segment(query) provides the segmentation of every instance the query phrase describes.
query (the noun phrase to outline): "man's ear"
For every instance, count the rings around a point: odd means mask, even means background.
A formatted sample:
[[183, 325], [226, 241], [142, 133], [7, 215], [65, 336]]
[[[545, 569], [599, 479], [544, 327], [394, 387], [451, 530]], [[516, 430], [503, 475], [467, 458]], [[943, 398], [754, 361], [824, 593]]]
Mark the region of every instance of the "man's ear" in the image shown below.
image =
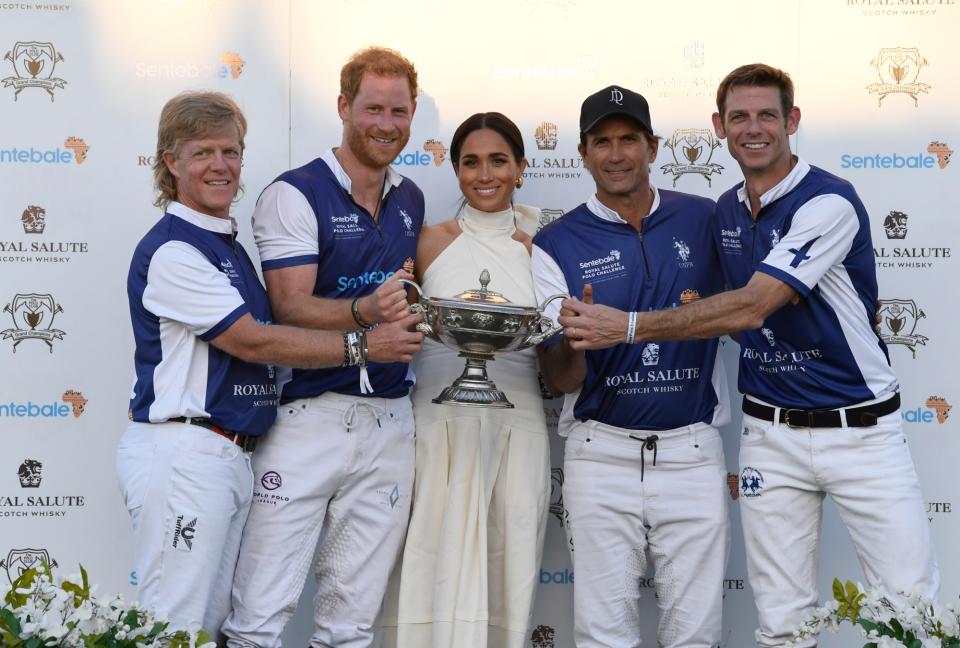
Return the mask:
[[716, 135], [721, 139], [725, 139], [726, 135], [721, 116], [718, 112], [714, 112], [712, 116], [712, 121]]
[[797, 132], [801, 116], [800, 109], [795, 105], [788, 113], [786, 119], [786, 133], [791, 136]]

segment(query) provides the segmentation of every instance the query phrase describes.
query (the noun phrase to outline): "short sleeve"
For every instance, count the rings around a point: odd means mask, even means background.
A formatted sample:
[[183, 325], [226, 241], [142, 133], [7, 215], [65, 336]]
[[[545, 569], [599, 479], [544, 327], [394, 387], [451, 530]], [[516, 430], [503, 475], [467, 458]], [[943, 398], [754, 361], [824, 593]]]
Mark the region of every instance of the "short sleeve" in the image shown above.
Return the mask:
[[841, 262], [849, 252], [860, 226], [856, 211], [851, 203], [839, 195], [829, 194], [815, 197], [804, 205], [795, 213], [789, 230], [761, 263], [758, 270], [783, 281], [806, 297], [831, 267]]
[[223, 272], [216, 267], [198, 250], [185, 242], [173, 241], [162, 245], [152, 256], [147, 275], [147, 284], [142, 297], [143, 306], [157, 317], [164, 318], [180, 323], [207, 342], [221, 333], [249, 310], [242, 297]]
[[253, 232], [264, 271], [298, 265], [316, 264], [319, 260], [318, 225], [316, 216], [306, 197], [296, 187], [279, 180], [268, 186], [260, 196], [253, 214]]
[[[558, 263], [545, 251], [534, 243], [532, 248], [531, 263], [531, 270], [533, 277], [534, 289], [538, 305], [550, 297], [557, 294], [570, 295], [569, 288], [564, 275]], [[544, 313], [556, 325], [560, 312], [560, 300], [555, 300], [546, 306]], [[545, 347], [561, 341], [560, 332], [544, 342]]]

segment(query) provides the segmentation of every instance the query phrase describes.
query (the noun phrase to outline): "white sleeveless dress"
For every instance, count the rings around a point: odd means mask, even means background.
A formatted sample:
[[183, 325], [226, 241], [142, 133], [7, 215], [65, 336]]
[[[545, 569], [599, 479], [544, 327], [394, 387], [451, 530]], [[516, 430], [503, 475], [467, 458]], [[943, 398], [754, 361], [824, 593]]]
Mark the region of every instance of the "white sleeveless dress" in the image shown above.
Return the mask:
[[[526, 641], [539, 572], [550, 493], [549, 445], [534, 349], [499, 355], [487, 365], [488, 375], [515, 405], [515, 409], [494, 409], [438, 405], [430, 402], [463, 371], [464, 359], [438, 343], [427, 339], [415, 362], [417, 382], [412, 395], [416, 425], [416, 476], [411, 520], [400, 569], [397, 645], [401, 648], [522, 648]], [[481, 270], [490, 271], [490, 288], [516, 304], [530, 306], [536, 303], [530, 268], [530, 256], [525, 246], [511, 238], [517, 226], [533, 234], [540, 210], [521, 206], [497, 213], [484, 213], [465, 205], [459, 220], [462, 232], [425, 271], [422, 285], [427, 296], [448, 297], [478, 287]]]

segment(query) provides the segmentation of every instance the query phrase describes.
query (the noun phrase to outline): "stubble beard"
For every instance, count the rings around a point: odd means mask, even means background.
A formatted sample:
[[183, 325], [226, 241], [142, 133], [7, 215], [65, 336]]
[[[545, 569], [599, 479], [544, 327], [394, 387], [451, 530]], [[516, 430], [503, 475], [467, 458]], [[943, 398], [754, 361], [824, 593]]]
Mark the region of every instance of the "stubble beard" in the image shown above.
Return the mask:
[[369, 134], [350, 124], [346, 124], [346, 144], [356, 159], [363, 165], [369, 168], [377, 170], [385, 169], [401, 152], [409, 139], [409, 135], [397, 139], [392, 151], [386, 152], [376, 149], [369, 139]]

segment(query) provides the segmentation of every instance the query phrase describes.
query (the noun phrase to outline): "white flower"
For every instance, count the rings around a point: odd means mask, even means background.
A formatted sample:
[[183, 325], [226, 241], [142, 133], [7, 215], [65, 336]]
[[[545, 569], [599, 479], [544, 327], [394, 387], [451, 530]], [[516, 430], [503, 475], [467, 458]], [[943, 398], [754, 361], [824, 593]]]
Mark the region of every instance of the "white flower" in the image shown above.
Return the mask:
[[904, 644], [891, 637], [884, 636], [879, 638], [877, 642], [877, 648], [906, 648]]
[[932, 638], [925, 638], [921, 640], [922, 648], [942, 648], [942, 641], [938, 638], [934, 637]]

